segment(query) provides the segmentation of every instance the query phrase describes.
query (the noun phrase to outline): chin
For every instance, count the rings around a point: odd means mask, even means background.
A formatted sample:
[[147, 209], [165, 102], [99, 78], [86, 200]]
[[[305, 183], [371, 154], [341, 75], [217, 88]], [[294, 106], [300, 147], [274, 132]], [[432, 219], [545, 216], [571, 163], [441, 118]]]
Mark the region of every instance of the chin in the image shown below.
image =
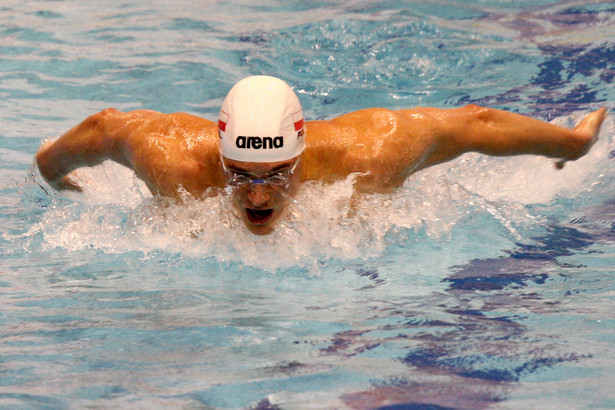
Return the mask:
[[260, 235], [262, 236], [270, 234], [274, 231], [274, 227], [272, 224], [260, 225], [246, 224], [246, 226], [250, 232], [256, 235]]

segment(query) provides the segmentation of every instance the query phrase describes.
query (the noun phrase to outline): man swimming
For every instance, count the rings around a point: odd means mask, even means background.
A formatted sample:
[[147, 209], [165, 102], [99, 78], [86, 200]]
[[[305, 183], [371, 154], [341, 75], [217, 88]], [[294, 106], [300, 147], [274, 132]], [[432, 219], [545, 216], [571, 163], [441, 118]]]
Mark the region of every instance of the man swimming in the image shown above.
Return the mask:
[[533, 154], [560, 159], [559, 166], [585, 155], [594, 142], [606, 112], [604, 107], [589, 114], [572, 130], [513, 113], [471, 105], [455, 109], [419, 108], [396, 110], [374, 108], [357, 111], [330, 120], [304, 122], [302, 109], [296, 94], [284, 81], [271, 76], [254, 76], [243, 79], [232, 88], [224, 100], [217, 123], [185, 113], [164, 114], [147, 110], [124, 112], [109, 108], [91, 116], [56, 140], [44, 143], [36, 155], [36, 162], [43, 177], [56, 189], [82, 190], [71, 177], [71, 171], [83, 166], [93, 166], [110, 159], [131, 169], [144, 181], [153, 194], [178, 198], [183, 190], [198, 198], [210, 188], [231, 185], [234, 205], [247, 228], [255, 234], [270, 234], [302, 181], [317, 180], [331, 183], [356, 173], [355, 188], [356, 192], [383, 192], [399, 187], [414, 172], [455, 158], [464, 153], [473, 151], [496, 156]]

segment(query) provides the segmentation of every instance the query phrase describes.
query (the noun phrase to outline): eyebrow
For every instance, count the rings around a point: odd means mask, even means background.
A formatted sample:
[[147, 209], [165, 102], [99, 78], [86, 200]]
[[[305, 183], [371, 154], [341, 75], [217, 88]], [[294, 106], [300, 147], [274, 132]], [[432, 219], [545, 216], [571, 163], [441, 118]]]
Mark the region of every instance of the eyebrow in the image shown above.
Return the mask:
[[[282, 171], [286, 169], [290, 169], [291, 168], [293, 164], [283, 164], [281, 165], [276, 167], [270, 170], [265, 174], [262, 175], [270, 175], [281, 172]], [[251, 173], [251, 171], [233, 166], [227, 166], [228, 169], [234, 172], [249, 174]]]

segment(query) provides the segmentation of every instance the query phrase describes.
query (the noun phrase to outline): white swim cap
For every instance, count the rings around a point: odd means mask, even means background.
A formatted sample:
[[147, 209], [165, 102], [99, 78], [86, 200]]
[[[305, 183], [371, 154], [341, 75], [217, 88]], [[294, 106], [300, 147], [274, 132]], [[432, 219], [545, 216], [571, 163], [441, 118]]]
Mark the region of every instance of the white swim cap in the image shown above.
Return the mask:
[[222, 105], [218, 122], [220, 142], [219, 149], [222, 156], [234, 160], [246, 162], [275, 162], [288, 160], [301, 154], [305, 147], [305, 140], [303, 126], [303, 112], [299, 101], [293, 90], [283, 81], [277, 78], [269, 76], [252, 76], [239, 81], [229, 92]]

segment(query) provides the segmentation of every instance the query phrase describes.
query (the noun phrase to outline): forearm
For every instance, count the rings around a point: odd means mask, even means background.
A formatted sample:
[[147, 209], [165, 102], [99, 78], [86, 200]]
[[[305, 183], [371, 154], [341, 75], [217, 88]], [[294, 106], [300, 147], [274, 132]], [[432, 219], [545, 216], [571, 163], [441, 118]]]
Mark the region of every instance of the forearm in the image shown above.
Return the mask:
[[65, 176], [73, 170], [83, 166], [92, 166], [100, 163], [106, 159], [112, 159], [123, 163], [122, 158], [113, 158], [115, 150], [111, 141], [106, 132], [107, 124], [110, 116], [116, 115], [119, 111], [108, 109], [89, 117], [81, 123], [64, 134], [56, 140], [48, 142], [40, 148], [35, 157], [37, 165], [43, 177], [55, 188], [66, 189], [79, 189]]
[[573, 129], [566, 128], [517, 114], [504, 111], [473, 106], [467, 106], [453, 112], [448, 131], [462, 151], [474, 151], [496, 156], [528, 154], [534, 154], [567, 160], [574, 160], [585, 154], [589, 149], [604, 117], [604, 109], [597, 110], [589, 115]]

